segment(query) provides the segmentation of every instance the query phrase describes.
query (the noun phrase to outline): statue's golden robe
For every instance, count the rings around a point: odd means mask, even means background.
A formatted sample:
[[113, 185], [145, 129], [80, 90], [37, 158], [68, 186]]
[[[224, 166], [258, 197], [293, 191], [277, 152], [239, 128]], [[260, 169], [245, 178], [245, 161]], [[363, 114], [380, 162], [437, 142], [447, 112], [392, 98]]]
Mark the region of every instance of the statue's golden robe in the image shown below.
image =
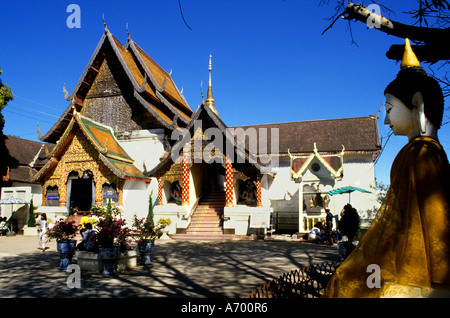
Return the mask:
[[[324, 297], [418, 297], [431, 291], [431, 283], [450, 285], [450, 171], [448, 159], [441, 145], [435, 140], [429, 137], [418, 137], [411, 140], [399, 153], [393, 163], [391, 171], [391, 184], [385, 199], [372, 224], [353, 251], [339, 267], [326, 287]], [[380, 287], [369, 288], [367, 281], [374, 283], [376, 271], [368, 267], [371, 263], [380, 267]]]

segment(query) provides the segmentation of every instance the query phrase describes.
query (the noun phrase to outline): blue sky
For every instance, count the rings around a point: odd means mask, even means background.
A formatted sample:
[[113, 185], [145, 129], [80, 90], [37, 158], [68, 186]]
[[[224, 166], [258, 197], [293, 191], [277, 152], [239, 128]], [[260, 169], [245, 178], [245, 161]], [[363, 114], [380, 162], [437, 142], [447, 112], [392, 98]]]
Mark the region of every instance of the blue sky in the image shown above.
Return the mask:
[[[6, 122], [4, 133], [38, 141], [36, 127], [38, 123], [44, 135], [68, 105], [63, 96], [63, 83], [70, 93], [78, 81], [104, 31], [103, 14], [110, 32], [124, 45], [127, 39], [126, 23], [134, 41], [168, 72], [172, 69], [172, 77], [194, 111], [201, 102], [201, 81], [205, 94], [208, 80], [208, 60], [211, 53], [213, 66], [213, 93], [220, 116], [228, 126], [375, 115], [384, 100], [383, 91], [387, 84], [394, 79], [399, 69], [399, 64], [386, 58], [385, 54], [391, 44], [402, 44], [403, 40], [366, 27], [363, 23], [354, 23], [352, 28], [353, 36], [358, 45], [352, 45], [347, 22], [339, 21], [323, 35], [320, 35], [331, 22], [327, 20], [334, 12], [334, 3], [321, 7], [318, 0], [181, 0], [183, 12], [190, 29], [183, 22], [177, 0], [83, 1], [10, 1], [2, 4], [0, 55], [3, 82], [10, 86], [16, 97], [3, 111]], [[378, 180], [388, 184], [391, 164], [399, 150], [407, 141], [406, 137], [392, 136], [374, 170]], [[66, 22], [69, 15], [66, 8], [73, 3], [79, 5], [81, 12], [81, 28], [68, 28]], [[403, 1], [401, 7], [391, 5], [397, 12], [393, 19], [409, 22], [401, 12], [414, 5], [416, 1]], [[450, 150], [450, 127], [446, 124], [439, 132], [440, 140], [446, 150]], [[380, 111], [379, 128], [384, 143], [389, 130], [383, 123], [385, 110]]]

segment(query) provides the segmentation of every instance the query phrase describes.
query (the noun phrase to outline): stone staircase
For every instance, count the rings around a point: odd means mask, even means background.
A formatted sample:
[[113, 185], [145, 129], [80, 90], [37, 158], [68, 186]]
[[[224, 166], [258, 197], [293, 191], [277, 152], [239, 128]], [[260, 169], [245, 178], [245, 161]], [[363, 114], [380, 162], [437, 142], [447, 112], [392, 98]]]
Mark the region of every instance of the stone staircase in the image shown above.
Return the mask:
[[234, 238], [234, 235], [227, 235], [223, 233], [223, 214], [225, 203], [225, 192], [221, 191], [210, 191], [203, 195], [198, 205], [191, 218], [191, 221], [187, 229], [186, 234], [174, 234], [170, 237], [174, 239], [197, 240], [225, 240]]

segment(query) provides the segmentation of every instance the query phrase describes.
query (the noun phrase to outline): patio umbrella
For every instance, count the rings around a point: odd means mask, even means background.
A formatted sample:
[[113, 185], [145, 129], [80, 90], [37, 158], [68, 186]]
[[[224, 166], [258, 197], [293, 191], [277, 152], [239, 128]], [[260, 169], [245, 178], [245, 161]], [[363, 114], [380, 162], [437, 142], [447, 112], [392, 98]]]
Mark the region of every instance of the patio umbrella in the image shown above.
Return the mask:
[[347, 193], [349, 194], [349, 204], [350, 202], [350, 193], [357, 191], [364, 193], [371, 193], [370, 191], [360, 188], [351, 186], [347, 186], [345, 187], [338, 188], [328, 191], [327, 193], [331, 195], [335, 195]]

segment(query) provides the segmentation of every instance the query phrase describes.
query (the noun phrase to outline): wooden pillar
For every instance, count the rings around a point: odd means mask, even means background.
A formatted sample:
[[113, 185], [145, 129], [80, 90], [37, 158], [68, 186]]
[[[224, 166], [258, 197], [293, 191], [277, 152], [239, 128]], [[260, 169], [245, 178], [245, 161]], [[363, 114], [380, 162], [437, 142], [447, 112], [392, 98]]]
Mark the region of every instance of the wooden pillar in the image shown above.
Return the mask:
[[229, 207], [233, 206], [233, 178], [232, 163], [230, 158], [226, 157], [225, 165], [226, 171], [225, 170], [226, 185], [225, 189], [226, 199], [226, 206]]
[[163, 205], [163, 195], [162, 178], [160, 177], [157, 178], [158, 184], [158, 204], [156, 205]]
[[262, 201], [261, 184], [261, 177], [259, 176], [258, 175], [256, 183], [256, 187], [257, 207], [262, 207]]
[[118, 205], [121, 206], [123, 205], [123, 190], [125, 182], [125, 180], [121, 179], [119, 179], [117, 183], [118, 201]]
[[189, 158], [189, 154], [187, 151], [183, 151], [182, 170], [182, 205], [189, 205], [189, 191], [190, 175], [188, 167]]

